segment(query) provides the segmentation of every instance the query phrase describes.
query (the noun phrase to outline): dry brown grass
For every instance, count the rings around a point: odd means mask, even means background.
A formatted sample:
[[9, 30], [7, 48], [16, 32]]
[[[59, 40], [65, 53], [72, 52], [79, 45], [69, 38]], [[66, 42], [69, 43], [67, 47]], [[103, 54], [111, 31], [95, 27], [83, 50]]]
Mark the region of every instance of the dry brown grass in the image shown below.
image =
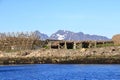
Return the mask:
[[14, 52], [9, 53], [3, 52], [1, 52], [0, 61], [1, 59], [1, 65], [2, 63], [9, 64], [23, 64], [30, 63], [28, 64], [35, 63], [90, 63], [94, 64], [95, 62], [95, 64], [100, 63], [120, 63], [120, 47], [116, 46], [115, 47], [111, 47], [97, 48], [83, 49], [85, 48], [81, 49], [77, 49], [77, 50], [72, 49], [66, 50], [68, 49], [59, 49], [61, 50], [53, 49], [47, 49], [31, 50], [26, 50]]
[[118, 35], [114, 35], [112, 38], [112, 42], [113, 41], [115, 45], [120, 45], [120, 34], [116, 34]]
[[33, 49], [40, 44], [40, 40], [39, 36], [38, 36], [35, 34], [31, 32], [32, 33], [26, 33], [20, 32], [22, 33], [1, 33], [0, 36], [0, 50], [3, 51], [8, 51], [8, 52], [12, 50], [14, 51], [15, 50], [22, 50]]

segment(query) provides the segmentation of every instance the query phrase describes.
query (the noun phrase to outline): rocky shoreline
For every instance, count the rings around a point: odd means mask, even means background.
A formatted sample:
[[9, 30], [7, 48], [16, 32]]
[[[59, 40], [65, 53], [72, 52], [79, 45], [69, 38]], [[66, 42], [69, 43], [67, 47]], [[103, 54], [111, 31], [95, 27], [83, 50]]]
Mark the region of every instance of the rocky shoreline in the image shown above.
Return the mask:
[[55, 64], [120, 64], [120, 48], [119, 46], [116, 46], [112, 47], [108, 47], [96, 48], [84, 49], [86, 48], [79, 49], [73, 50], [75, 49], [46, 49], [32, 50], [28, 50], [12, 52], [2, 52], [1, 50], [0, 55], [0, 63], [1, 65], [16, 64], [52, 64], [50, 63]]

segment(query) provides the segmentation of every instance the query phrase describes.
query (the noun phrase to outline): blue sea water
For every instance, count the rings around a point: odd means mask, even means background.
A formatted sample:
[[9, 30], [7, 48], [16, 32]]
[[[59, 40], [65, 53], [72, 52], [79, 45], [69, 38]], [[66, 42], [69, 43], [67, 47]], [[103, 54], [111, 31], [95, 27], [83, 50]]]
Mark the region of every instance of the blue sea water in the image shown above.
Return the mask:
[[18, 65], [4, 66], [0, 66], [0, 80], [120, 80], [120, 65], [114, 65], [116, 64], [112, 65], [92, 65], [86, 64], [88, 65], [80, 64], [34, 64], [30, 65]]

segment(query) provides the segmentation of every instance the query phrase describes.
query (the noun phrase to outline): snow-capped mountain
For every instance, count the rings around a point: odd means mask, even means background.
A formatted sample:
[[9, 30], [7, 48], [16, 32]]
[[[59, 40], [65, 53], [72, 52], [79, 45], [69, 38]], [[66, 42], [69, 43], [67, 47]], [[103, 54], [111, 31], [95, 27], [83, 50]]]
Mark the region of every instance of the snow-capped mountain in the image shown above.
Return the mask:
[[64, 40], [74, 40], [73, 38], [73, 34], [75, 37], [75, 33], [70, 31], [60, 30], [58, 30], [58, 31], [50, 36], [50, 40], [51, 39]]
[[108, 38], [103, 36], [93, 35], [85, 34], [81, 32], [76, 33], [69, 31], [62, 30], [58, 30], [58, 31], [50, 36], [50, 39], [63, 40], [77, 40], [75, 41], [84, 40], [110, 40]]
[[73, 40], [77, 41], [84, 40], [110, 40], [110, 39], [104, 36], [94, 35], [85, 34], [82, 32], [75, 33], [75, 32], [63, 30], [58, 30], [58, 31], [54, 33], [49, 37], [45, 34], [42, 33], [38, 31], [35, 31], [35, 32], [39, 37], [40, 35], [40, 39], [43, 40], [49, 39], [62, 40], [69, 40], [73, 41]]

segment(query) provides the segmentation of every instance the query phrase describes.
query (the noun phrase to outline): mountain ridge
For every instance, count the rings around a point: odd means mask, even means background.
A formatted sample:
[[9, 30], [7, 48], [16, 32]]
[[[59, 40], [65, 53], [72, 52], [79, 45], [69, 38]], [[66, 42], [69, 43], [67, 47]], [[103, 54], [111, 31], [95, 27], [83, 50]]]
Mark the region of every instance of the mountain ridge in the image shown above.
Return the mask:
[[95, 35], [86, 34], [82, 32], [74, 32], [66, 30], [59, 30], [54, 33], [53, 34], [49, 36], [46, 34], [42, 33], [37, 30], [35, 32], [37, 35], [41, 37], [41, 40], [51, 39], [60, 40], [67, 40], [71, 41], [72, 40], [76, 41], [85, 40], [111, 40], [105, 36], [97, 35], [93, 34]]

